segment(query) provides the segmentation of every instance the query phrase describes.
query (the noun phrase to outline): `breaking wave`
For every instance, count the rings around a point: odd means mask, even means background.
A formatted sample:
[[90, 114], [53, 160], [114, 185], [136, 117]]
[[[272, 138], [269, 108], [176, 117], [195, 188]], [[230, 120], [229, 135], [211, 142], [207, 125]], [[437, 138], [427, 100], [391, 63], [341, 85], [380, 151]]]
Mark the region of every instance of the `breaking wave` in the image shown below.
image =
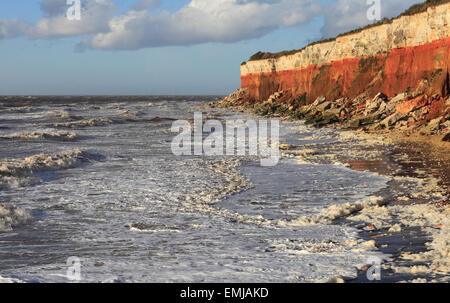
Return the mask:
[[2, 139], [38, 139], [69, 140], [74, 140], [78, 138], [78, 136], [76, 133], [64, 131], [50, 132], [41, 132], [35, 131], [37, 132], [23, 133], [19, 133], [0, 137]]
[[56, 111], [52, 111], [48, 114], [50, 117], [62, 120], [68, 120], [72, 121], [76, 120], [80, 120], [84, 119], [80, 116], [77, 116], [72, 114], [65, 110], [54, 110]]
[[21, 106], [19, 107], [7, 107], [0, 109], [3, 111], [11, 113], [27, 113], [32, 111], [35, 109], [31, 106]]
[[96, 118], [86, 119], [74, 121], [50, 123], [43, 125], [48, 127], [65, 128], [87, 127], [99, 126], [103, 126], [111, 124], [115, 123], [114, 122], [114, 121], [108, 118], [104, 117], [100, 117]]
[[25, 158], [1, 160], [0, 163], [0, 190], [25, 186], [40, 182], [40, 180], [35, 174], [36, 172], [72, 168], [88, 161], [91, 157], [88, 153], [81, 150], [74, 150], [55, 154], [48, 155], [42, 154]]
[[177, 227], [173, 226], [167, 226], [163, 224], [153, 224], [137, 223], [133, 223], [128, 225], [128, 226], [131, 231], [144, 232], [150, 233], [167, 232], [174, 232], [179, 233], [180, 231]]
[[11, 231], [13, 230], [13, 228], [19, 225], [27, 223], [31, 218], [31, 214], [27, 211], [23, 209], [14, 206], [4, 205], [0, 203], [0, 232]]

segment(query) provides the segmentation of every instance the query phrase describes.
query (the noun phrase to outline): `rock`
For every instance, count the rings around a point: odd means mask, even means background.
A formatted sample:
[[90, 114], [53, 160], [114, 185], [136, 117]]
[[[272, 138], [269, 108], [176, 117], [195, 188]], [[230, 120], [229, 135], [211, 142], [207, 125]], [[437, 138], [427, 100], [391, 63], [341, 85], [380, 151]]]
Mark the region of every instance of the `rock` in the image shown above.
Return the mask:
[[442, 139], [442, 141], [446, 142], [450, 142], [450, 133], [446, 134]]
[[327, 110], [331, 108], [331, 104], [333, 103], [330, 102], [325, 102], [323, 103], [318, 106], [317, 105], [317, 110], [321, 111], [322, 112]]
[[423, 95], [418, 97], [402, 103], [396, 107], [396, 111], [404, 115], [406, 115], [412, 112], [425, 106], [428, 102], [427, 97]]
[[388, 97], [384, 94], [381, 92], [380, 92], [373, 98], [372, 102], [379, 101], [377, 100], [384, 102], [388, 101]]
[[345, 127], [354, 129], [360, 127], [374, 124], [375, 122], [379, 120], [380, 116], [375, 114], [376, 115], [370, 115], [366, 117], [361, 117], [352, 119], [351, 121], [347, 123]]
[[386, 114], [387, 110], [387, 104], [386, 102], [382, 102], [379, 107], [377, 111], [376, 110], [376, 114], [380, 114], [381, 115]]
[[394, 97], [387, 102], [385, 112], [388, 114], [394, 112], [397, 106], [398, 105], [408, 100], [408, 94], [406, 93], [402, 93]]
[[342, 119], [346, 118], [345, 117], [349, 112], [349, 110], [345, 108], [344, 108], [340, 110], [339, 113], [339, 117]]
[[411, 113], [410, 114], [409, 116], [413, 118], [417, 121], [421, 121], [421, 120], [425, 119], [425, 115], [428, 114], [429, 110], [425, 107], [422, 107], [422, 108], [418, 110]]
[[346, 98], [342, 98], [335, 100], [335, 103], [340, 105], [343, 106], [346, 102], [348, 99]]
[[380, 122], [380, 125], [384, 126], [386, 128], [390, 128], [394, 125], [401, 119], [403, 118], [403, 115], [401, 113], [397, 112], [390, 116], [384, 119], [384, 120]]
[[337, 277], [333, 277], [329, 279], [326, 283], [341, 283], [339, 284], [345, 283], [345, 282], [344, 278], [340, 276], [335, 276]]
[[321, 96], [317, 98], [312, 104], [313, 106], [317, 106], [322, 103], [326, 101], [326, 98], [323, 96]]
[[440, 117], [430, 121], [428, 127], [429, 125], [429, 127], [432, 131], [436, 131], [440, 129], [441, 125], [442, 118]]
[[361, 120], [357, 118], [358, 119], [352, 119], [354, 120], [350, 121], [349, 126], [349, 128], [359, 128], [361, 125]]
[[365, 108], [364, 115], [366, 116], [378, 111], [379, 108], [382, 103], [385, 102], [382, 98], [374, 98], [371, 102], [366, 105], [366, 110]]
[[273, 104], [274, 103], [283, 96], [283, 92], [281, 90], [280, 92], [276, 92], [271, 95], [266, 102], [270, 104]]
[[240, 88], [223, 99], [218, 103], [232, 103], [239, 102], [248, 92], [249, 91], [245, 88]]
[[334, 109], [340, 109], [344, 107], [345, 107], [346, 103], [348, 99], [346, 98], [341, 98], [336, 100], [335, 100], [332, 104], [331, 108]]
[[314, 113], [313, 112], [309, 113], [307, 119], [305, 120], [305, 124], [307, 125], [311, 125], [318, 128], [331, 124], [338, 122], [339, 122], [338, 111], [339, 110], [330, 110], [328, 111], [322, 112], [318, 111]]
[[400, 94], [399, 94], [392, 98], [389, 102], [392, 103], [396, 104], [402, 102], [406, 101], [408, 97], [408, 94], [406, 93], [402, 93]]
[[337, 103], [337, 101], [333, 101], [335, 102], [332, 102], [331, 107], [331, 109], [338, 109], [342, 108], [342, 104], [341, 103]]
[[441, 123], [442, 118], [440, 117], [430, 121], [428, 124], [421, 127], [420, 131], [425, 133], [426, 134], [432, 134], [436, 132], [440, 129]]
[[408, 124], [408, 122], [403, 120], [404, 121], [399, 121], [399, 122], [395, 124], [394, 128], [396, 129], [407, 128]]
[[364, 93], [360, 95], [359, 96], [352, 100], [351, 104], [353, 105], [351, 106], [356, 106], [362, 103], [365, 103], [366, 99], [367, 101], [367, 97], [366, 93]]

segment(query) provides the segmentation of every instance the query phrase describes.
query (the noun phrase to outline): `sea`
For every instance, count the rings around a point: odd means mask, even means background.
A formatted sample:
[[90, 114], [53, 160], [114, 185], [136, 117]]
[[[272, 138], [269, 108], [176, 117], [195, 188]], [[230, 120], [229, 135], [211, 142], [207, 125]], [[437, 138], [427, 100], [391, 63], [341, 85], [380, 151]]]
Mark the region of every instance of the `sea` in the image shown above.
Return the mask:
[[[0, 282], [286, 282], [290, 283], [325, 282], [334, 277], [357, 277], [357, 268], [373, 258], [388, 258], [375, 247], [364, 245], [356, 227], [336, 222], [322, 222], [307, 224], [294, 224], [300, 218], [314, 217], [328, 207], [370, 199], [386, 186], [389, 178], [368, 172], [352, 170], [342, 162], [323, 163], [283, 155], [276, 166], [263, 167], [258, 157], [247, 155], [216, 156], [174, 155], [171, 145], [176, 134], [172, 127], [174, 122], [180, 120], [192, 121], [195, 112], [203, 112], [204, 118], [222, 121], [261, 119], [245, 113], [205, 107], [207, 103], [220, 100], [221, 96], [116, 96], [0, 97]], [[280, 121], [280, 141], [301, 150], [322, 143], [336, 147], [334, 153], [346, 153], [350, 147], [340, 141], [338, 130], [312, 128], [300, 122]]]

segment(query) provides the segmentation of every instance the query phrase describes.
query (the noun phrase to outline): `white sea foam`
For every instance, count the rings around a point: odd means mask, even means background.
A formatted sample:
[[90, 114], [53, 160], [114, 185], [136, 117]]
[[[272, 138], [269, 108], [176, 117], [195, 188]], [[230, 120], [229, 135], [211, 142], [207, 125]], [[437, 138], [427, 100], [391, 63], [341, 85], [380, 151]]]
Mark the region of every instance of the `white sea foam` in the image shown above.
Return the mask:
[[74, 150], [50, 155], [42, 154], [24, 158], [0, 160], [0, 189], [4, 189], [20, 187], [38, 182], [40, 179], [34, 175], [34, 173], [43, 171], [52, 170], [72, 168], [80, 164], [89, 160], [89, 155], [85, 152], [81, 150]]
[[58, 109], [60, 110], [49, 111], [51, 112], [46, 112], [47, 116], [51, 117], [51, 118], [60, 120], [67, 121], [79, 120], [84, 119], [80, 116], [74, 115], [69, 112], [69, 111], [62, 109]]
[[135, 118], [141, 116], [143, 113], [141, 111], [137, 110], [126, 110], [117, 115], [118, 117], [131, 118]]
[[367, 207], [383, 205], [387, 202], [381, 197], [372, 196], [364, 200], [357, 201], [353, 203], [348, 203], [330, 206], [322, 210], [318, 215], [309, 217], [307, 216], [303, 216], [293, 220], [289, 221], [279, 221], [277, 224], [287, 226], [306, 226], [318, 224], [329, 224], [338, 219], [360, 211]]
[[64, 131], [49, 132], [39, 131], [33, 131], [35, 132], [23, 133], [19, 133], [13, 134], [6, 136], [0, 137], [0, 138], [7, 139], [50, 139], [69, 140], [73, 140], [78, 138], [78, 135], [76, 133]]
[[16, 208], [18, 207], [8, 205], [0, 204], [0, 232], [11, 231], [13, 230], [13, 228], [19, 225], [24, 224], [31, 219], [31, 214], [27, 211], [21, 208]]
[[49, 123], [44, 125], [44, 126], [53, 127], [73, 128], [80, 127], [88, 127], [99, 126], [103, 126], [114, 123], [114, 121], [109, 118], [103, 117], [96, 117], [98, 118], [93, 118], [74, 121], [67, 122], [63, 122]]
[[132, 231], [142, 232], [157, 233], [167, 232], [171, 233], [179, 233], [180, 231], [177, 227], [173, 226], [166, 226], [162, 224], [152, 224], [138, 223], [128, 224], [129, 229]]
[[[424, 263], [424, 265], [398, 266], [394, 266], [394, 270], [398, 273], [406, 273], [415, 275], [420, 274], [431, 274], [440, 273], [446, 275], [450, 272], [450, 208], [447, 206], [439, 206], [432, 204], [419, 204], [415, 205], [388, 205], [384, 207], [377, 207], [375, 206], [364, 209], [361, 213], [355, 216], [349, 217], [349, 220], [372, 225], [379, 229], [389, 229], [389, 232], [399, 232], [405, 227], [412, 227], [419, 228], [424, 231], [428, 232], [431, 237], [431, 241], [427, 243], [428, 250], [424, 252], [410, 253], [404, 253], [401, 257], [406, 260]], [[393, 226], [390, 225], [394, 218], [399, 223]], [[444, 279], [445, 282], [450, 279]]]
[[6, 112], [17, 113], [26, 113], [31, 111], [35, 109], [31, 106], [21, 106], [19, 107], [10, 107], [2, 108], [1, 110]]

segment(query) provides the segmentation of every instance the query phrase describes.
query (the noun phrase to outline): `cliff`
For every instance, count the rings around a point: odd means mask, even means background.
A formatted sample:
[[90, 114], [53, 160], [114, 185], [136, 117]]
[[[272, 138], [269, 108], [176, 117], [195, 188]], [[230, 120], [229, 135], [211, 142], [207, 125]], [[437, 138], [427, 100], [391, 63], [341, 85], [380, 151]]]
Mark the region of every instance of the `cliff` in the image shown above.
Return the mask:
[[443, 141], [450, 141], [450, 86], [449, 82], [450, 48], [450, 1], [442, 0], [441, 5], [433, 5], [437, 0], [430, 0], [421, 6], [422, 11], [411, 15], [405, 15], [359, 31], [340, 36], [332, 41], [314, 44], [296, 52], [284, 52], [277, 54], [259, 53], [248, 62], [241, 65], [242, 84], [240, 89], [213, 106], [248, 110], [263, 116], [293, 119], [304, 119], [306, 123], [319, 127], [331, 124], [344, 128], [360, 128], [372, 132], [396, 129], [405, 131], [407, 135], [414, 133], [443, 135]]
[[333, 41], [311, 45], [299, 52], [277, 58], [249, 61], [241, 66], [241, 87], [247, 90], [247, 102], [263, 102], [276, 92], [282, 91], [285, 97], [282, 101], [291, 103], [298, 102], [311, 103], [320, 96], [325, 96], [327, 100], [334, 100], [343, 97], [354, 98], [363, 93], [371, 97], [382, 91], [389, 98], [406, 91], [424, 93], [431, 96], [435, 94], [447, 96], [450, 90], [449, 86], [450, 16], [450, 2], [431, 7], [424, 12], [409, 16], [399, 17], [386, 24], [368, 28], [360, 32], [341, 36]]

